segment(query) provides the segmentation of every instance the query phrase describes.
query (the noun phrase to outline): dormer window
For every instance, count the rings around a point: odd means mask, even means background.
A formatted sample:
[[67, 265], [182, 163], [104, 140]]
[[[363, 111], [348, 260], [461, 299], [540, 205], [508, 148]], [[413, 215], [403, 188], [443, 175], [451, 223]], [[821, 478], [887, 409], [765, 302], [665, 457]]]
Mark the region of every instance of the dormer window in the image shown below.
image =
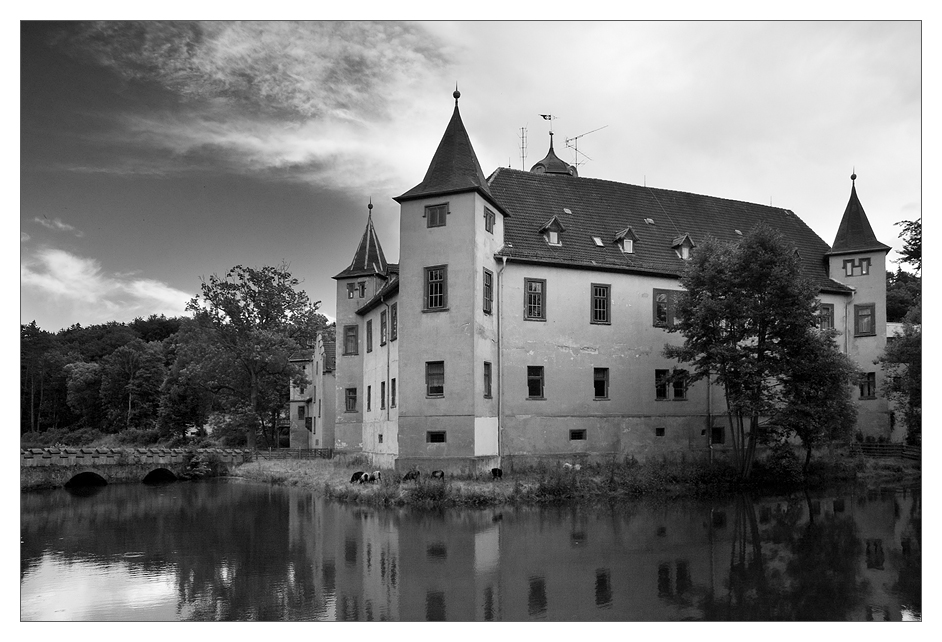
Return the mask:
[[554, 246], [560, 246], [561, 244], [560, 234], [566, 230], [555, 215], [541, 227], [539, 231], [543, 234], [547, 244]]
[[653, 219], [651, 218], [646, 218], [645, 217], [644, 222], [649, 225], [654, 225], [655, 223]]
[[637, 236], [631, 228], [630, 226], [616, 233], [614, 240], [622, 252], [626, 254], [633, 254], [634, 243], [640, 239]]
[[601, 247], [605, 246], [602, 240], [601, 237], [595, 236], [592, 237], [592, 238], [596, 246]]
[[688, 233], [674, 239], [672, 246], [679, 257], [684, 260], [688, 260], [690, 257], [690, 252], [693, 247], [695, 247], [695, 244], [690, 237]]

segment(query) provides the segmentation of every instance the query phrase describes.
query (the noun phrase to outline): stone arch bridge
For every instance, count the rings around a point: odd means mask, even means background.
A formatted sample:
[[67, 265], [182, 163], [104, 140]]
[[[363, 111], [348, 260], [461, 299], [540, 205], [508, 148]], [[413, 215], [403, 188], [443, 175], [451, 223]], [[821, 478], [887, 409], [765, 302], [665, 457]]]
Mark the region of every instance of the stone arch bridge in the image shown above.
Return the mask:
[[80, 484], [140, 483], [146, 481], [186, 477], [192, 473], [191, 462], [196, 455], [203, 455], [203, 459], [213, 459], [217, 467], [223, 467], [227, 470], [252, 459], [252, 452], [247, 450], [213, 448], [203, 449], [133, 448], [39, 448], [33, 449], [21, 449], [21, 490], [57, 487]]

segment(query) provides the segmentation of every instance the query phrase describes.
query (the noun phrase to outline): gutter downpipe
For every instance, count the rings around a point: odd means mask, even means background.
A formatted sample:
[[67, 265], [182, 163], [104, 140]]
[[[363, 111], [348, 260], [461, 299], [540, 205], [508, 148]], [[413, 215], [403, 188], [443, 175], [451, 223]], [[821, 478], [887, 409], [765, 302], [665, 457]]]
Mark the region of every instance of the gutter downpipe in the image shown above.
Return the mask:
[[498, 462], [500, 467], [503, 467], [502, 456], [503, 402], [503, 371], [501, 323], [503, 296], [503, 282], [502, 275], [507, 263], [507, 256], [501, 256], [502, 264], [497, 273], [498, 287], [497, 335], [497, 343], [498, 407], [497, 411], [498, 415]]

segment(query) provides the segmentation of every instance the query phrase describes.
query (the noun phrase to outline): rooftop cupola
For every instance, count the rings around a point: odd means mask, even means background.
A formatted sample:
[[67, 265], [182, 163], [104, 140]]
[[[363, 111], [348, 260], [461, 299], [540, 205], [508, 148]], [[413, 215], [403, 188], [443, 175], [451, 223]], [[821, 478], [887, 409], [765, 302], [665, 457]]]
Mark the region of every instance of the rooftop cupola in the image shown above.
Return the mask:
[[856, 173], [851, 174], [852, 185], [851, 194], [833, 244], [829, 254], [841, 254], [872, 251], [889, 251], [891, 248], [877, 240], [867, 217], [857, 195], [855, 185]]
[[540, 174], [544, 173], [551, 174], [562, 174], [574, 176], [579, 176], [576, 167], [568, 164], [556, 156], [553, 146], [553, 133], [551, 130], [550, 135], [550, 144], [548, 153], [544, 158], [531, 167], [530, 172]]

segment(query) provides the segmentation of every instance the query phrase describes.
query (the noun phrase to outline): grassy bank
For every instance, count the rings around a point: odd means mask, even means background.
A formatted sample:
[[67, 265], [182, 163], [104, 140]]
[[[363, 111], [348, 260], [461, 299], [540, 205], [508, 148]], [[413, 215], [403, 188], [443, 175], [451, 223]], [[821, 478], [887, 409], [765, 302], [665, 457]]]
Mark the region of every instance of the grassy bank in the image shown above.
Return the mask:
[[491, 506], [509, 504], [531, 504], [568, 501], [613, 501], [642, 498], [659, 499], [720, 496], [744, 490], [760, 493], [778, 492], [843, 484], [876, 487], [891, 485], [919, 485], [922, 471], [917, 462], [871, 459], [860, 457], [838, 457], [813, 462], [806, 476], [791, 459], [771, 458], [758, 462], [750, 484], [740, 484], [732, 467], [721, 463], [708, 464], [664, 460], [639, 463], [632, 459], [584, 466], [578, 471], [551, 464], [505, 473], [503, 479], [494, 481], [489, 476], [449, 477], [444, 482], [423, 477], [418, 481], [403, 482], [393, 470], [383, 471], [383, 481], [373, 484], [350, 484], [353, 471], [366, 469], [363, 460], [355, 457], [348, 459], [295, 461], [285, 460], [251, 462], [233, 470], [232, 476], [265, 483], [308, 488], [340, 501], [391, 506]]

